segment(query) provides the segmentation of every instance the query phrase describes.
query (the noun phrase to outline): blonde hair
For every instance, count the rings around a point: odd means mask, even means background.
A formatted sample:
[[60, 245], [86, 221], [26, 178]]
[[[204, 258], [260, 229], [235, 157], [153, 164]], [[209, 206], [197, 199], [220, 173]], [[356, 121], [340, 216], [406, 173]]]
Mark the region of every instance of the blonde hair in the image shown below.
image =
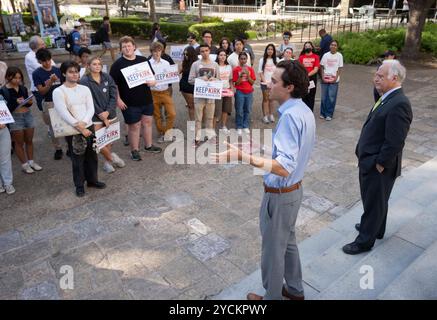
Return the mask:
[[88, 68], [87, 66], [86, 70], [85, 74], [87, 75], [90, 75], [91, 73], [90, 67], [91, 63], [95, 60], [98, 60], [99, 61], [102, 68], [101, 73], [103, 69], [103, 64], [101, 58], [97, 56], [95, 56], [91, 57], [88, 61]]

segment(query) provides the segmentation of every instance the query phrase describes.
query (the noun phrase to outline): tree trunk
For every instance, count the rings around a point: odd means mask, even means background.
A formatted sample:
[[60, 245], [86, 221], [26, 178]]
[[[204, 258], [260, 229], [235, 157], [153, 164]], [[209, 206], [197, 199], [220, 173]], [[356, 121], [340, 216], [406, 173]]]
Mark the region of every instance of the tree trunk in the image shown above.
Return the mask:
[[13, 13], [16, 13], [16, 9], [15, 0], [10, 0], [11, 5], [12, 7]]
[[434, 0], [409, 0], [409, 22], [407, 28], [404, 47], [402, 51], [402, 58], [410, 60], [413, 60], [417, 58], [420, 50], [421, 44], [422, 33], [425, 23], [428, 11]]
[[155, 4], [155, 0], [149, 0], [149, 14], [150, 18], [154, 23], [159, 21], [157, 21], [157, 20]]
[[203, 10], [202, 8], [203, 4], [203, 0], [199, 0], [198, 4], [199, 14], [199, 18], [201, 24], [203, 21]]
[[349, 8], [352, 8], [354, 5], [354, 0], [341, 0], [341, 5], [340, 16], [343, 17], [347, 18], [349, 15]]
[[110, 17], [109, 16], [109, 9], [108, 0], [105, 0], [105, 8], [106, 16]]
[[56, 8], [56, 14], [59, 15], [60, 15], [60, 7], [59, 0], [54, 0], [55, 10]]

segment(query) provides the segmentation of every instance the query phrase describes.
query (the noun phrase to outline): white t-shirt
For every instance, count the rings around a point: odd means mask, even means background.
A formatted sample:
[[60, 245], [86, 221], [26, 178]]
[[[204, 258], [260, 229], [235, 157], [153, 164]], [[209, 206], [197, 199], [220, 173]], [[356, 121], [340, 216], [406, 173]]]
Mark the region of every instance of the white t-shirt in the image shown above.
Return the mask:
[[294, 51], [292, 52], [295, 53], [296, 49], [295, 45], [293, 43], [289, 42], [288, 44], [281, 43], [279, 47], [279, 51], [281, 55], [285, 50], [285, 49], [290, 48]]
[[[233, 52], [227, 59], [228, 62], [231, 67], [234, 68], [237, 66], [239, 66], [238, 54], [235, 52]], [[251, 65], [251, 61], [250, 56], [251, 55], [247, 54], [247, 61], [246, 65], [250, 66]]]
[[263, 59], [262, 57], [259, 62], [258, 72], [264, 74], [265, 82], [260, 82], [263, 84], [269, 84], [271, 81], [272, 76], [276, 68], [276, 66], [274, 63], [272, 58], [268, 58], [264, 69], [264, 72], [262, 71]]
[[[159, 62], [153, 59], [153, 57], [149, 60], [152, 67], [154, 69], [160, 66], [170, 66], [170, 63], [167, 61], [161, 58]], [[164, 91], [168, 89], [170, 85], [166, 84], [161, 84], [163, 85], [157, 85], [150, 88], [151, 90], [156, 91]]]
[[78, 122], [81, 121], [86, 123], [88, 127], [92, 125], [92, 119], [95, 112], [92, 95], [90, 89], [83, 85], [79, 84], [72, 88], [69, 88], [64, 85], [57, 88], [53, 91], [53, 97], [54, 107], [62, 119], [73, 126]]
[[[332, 52], [328, 52], [324, 54], [320, 63], [324, 68], [324, 73], [327, 75], [335, 76], [336, 75], [339, 68], [343, 67], [343, 57], [341, 53], [337, 52], [334, 54], [330, 53]], [[340, 78], [341, 77], [338, 77], [336, 82], [339, 82]]]
[[222, 80], [224, 89], [229, 89], [230, 87], [230, 79], [231, 81], [233, 76], [232, 72], [232, 68], [230, 65], [220, 66], [219, 64], [219, 76], [220, 80]]

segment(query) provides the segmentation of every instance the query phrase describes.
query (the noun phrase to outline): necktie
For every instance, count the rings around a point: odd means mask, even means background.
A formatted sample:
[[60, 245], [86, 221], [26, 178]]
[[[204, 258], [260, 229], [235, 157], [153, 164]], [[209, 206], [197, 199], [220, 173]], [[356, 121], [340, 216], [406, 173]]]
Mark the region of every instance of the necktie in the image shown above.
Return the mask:
[[379, 99], [375, 104], [372, 110], [372, 112], [376, 110], [381, 103], [382, 101], [382, 97], [379, 98]]

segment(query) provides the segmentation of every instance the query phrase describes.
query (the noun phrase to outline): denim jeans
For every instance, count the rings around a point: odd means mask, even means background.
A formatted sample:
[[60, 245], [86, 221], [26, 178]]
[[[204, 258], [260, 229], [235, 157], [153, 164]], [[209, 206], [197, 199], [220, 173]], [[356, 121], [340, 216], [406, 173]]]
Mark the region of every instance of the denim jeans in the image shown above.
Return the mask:
[[321, 83], [321, 115], [326, 118], [327, 117], [333, 117], [335, 107], [336, 103], [338, 88], [338, 84], [340, 83]]
[[11, 142], [10, 133], [7, 128], [2, 128], [4, 129], [0, 129], [0, 186], [12, 185], [13, 179], [12, 167], [11, 156]]
[[235, 98], [236, 120], [236, 128], [238, 129], [249, 128], [250, 124], [250, 114], [252, 109], [253, 97], [253, 92], [246, 94], [236, 89]]

